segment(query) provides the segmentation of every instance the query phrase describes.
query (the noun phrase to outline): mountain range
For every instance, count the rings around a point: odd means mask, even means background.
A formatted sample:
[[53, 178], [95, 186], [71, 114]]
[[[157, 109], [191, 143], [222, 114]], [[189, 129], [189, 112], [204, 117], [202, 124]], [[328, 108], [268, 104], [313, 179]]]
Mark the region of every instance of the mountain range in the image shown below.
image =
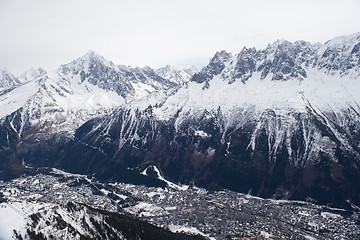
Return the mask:
[[[4, 178], [11, 178], [40, 167], [55, 167], [71, 172], [93, 176], [100, 180], [159, 186], [169, 184], [163, 179], [179, 184], [193, 185], [213, 190], [226, 189], [268, 198], [305, 200], [340, 207], [348, 207], [352, 204], [360, 206], [360, 193], [357, 188], [360, 178], [360, 33], [336, 38], [322, 44], [299, 41], [292, 43], [281, 39], [260, 50], [245, 47], [236, 55], [223, 51], [217, 52], [207, 65], [200, 70], [193, 68], [179, 70], [170, 66], [155, 70], [148, 67], [136, 68], [112, 63], [93, 51], [51, 72], [40, 69], [31, 69], [17, 78], [5, 70], [1, 70], [0, 81], [0, 175]], [[164, 179], [153, 173], [149, 169], [157, 169]]]

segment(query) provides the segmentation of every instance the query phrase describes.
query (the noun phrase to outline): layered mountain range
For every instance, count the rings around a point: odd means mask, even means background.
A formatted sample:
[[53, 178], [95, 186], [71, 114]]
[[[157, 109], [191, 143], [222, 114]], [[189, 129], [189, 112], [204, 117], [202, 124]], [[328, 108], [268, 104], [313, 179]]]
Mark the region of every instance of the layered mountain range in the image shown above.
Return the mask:
[[18, 78], [3, 70], [1, 74], [0, 113], [1, 120], [0, 135], [2, 177], [9, 177], [37, 167], [55, 167], [76, 173], [92, 175], [103, 181], [118, 181], [149, 185], [163, 185], [168, 183], [148, 170], [155, 169], [166, 179], [176, 183], [199, 186], [214, 190], [225, 189], [271, 198], [307, 200], [337, 206], [345, 206], [349, 203], [360, 205], [358, 186], [360, 178], [360, 33], [333, 39], [323, 44], [313, 44], [303, 41], [293, 43], [283, 40], [276, 41], [265, 49], [243, 48], [241, 52], [234, 55], [225, 51], [217, 52], [207, 66], [196, 72], [192, 69], [178, 70], [169, 66], [156, 70], [147, 67], [135, 68], [115, 64], [92, 52], [49, 73], [41, 69], [30, 71]]

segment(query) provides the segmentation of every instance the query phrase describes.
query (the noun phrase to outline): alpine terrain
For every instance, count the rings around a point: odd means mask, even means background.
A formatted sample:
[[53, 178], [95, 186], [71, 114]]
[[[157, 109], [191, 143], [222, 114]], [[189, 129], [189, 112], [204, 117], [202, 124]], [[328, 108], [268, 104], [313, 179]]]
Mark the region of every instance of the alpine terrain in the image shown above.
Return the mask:
[[[5, 69], [0, 71], [0, 171], [2, 195], [0, 214], [11, 213], [19, 214], [21, 222], [3, 231], [3, 236], [13, 236], [19, 238], [82, 238], [148, 239], [144, 236], [159, 234], [155, 239], [182, 239], [205, 238], [216, 239], [248, 237], [314, 239], [340, 238], [351, 239], [359, 237], [360, 173], [360, 33], [314, 44], [305, 41], [289, 42], [281, 39], [260, 50], [245, 47], [237, 54], [221, 51], [217, 52], [206, 66], [199, 70], [194, 67], [177, 69], [169, 65], [159, 69], [133, 67], [115, 64], [92, 51], [50, 73], [41, 68], [29, 70], [17, 78]], [[62, 193], [60, 197], [54, 195], [58, 190]], [[218, 218], [222, 224], [217, 224], [214, 218]], [[175, 234], [181, 232], [194, 235]], [[139, 221], [134, 216], [148, 222]]]

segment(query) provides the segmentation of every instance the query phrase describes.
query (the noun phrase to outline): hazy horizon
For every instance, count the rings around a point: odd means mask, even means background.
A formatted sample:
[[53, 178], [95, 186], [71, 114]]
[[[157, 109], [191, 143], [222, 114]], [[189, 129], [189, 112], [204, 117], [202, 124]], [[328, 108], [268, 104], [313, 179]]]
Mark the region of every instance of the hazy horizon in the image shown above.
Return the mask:
[[4, 67], [16, 75], [32, 67], [42, 67], [49, 71], [83, 55], [92, 49], [114, 63], [142, 67], [146, 65], [157, 68], [170, 64], [177, 67], [193, 65], [198, 67], [206, 64], [216, 51], [224, 50], [234, 53], [240, 52], [244, 46], [262, 49], [278, 39], [285, 39], [289, 41], [303, 40], [311, 42], [324, 42], [338, 36], [353, 34], [360, 31], [360, 23], [359, 19], [360, 1], [352, 0], [337, 1], [333, 0], [304, 1], [298, 2], [282, 0], [268, 1], [263, 0], [245, 1], [225, 0], [220, 2], [199, 0], [169, 1], [162, 0], [148, 1], [81, 0], [77, 1], [13, 0], [2, 0], [0, 4], [0, 30], [2, 34], [0, 41], [0, 67]]

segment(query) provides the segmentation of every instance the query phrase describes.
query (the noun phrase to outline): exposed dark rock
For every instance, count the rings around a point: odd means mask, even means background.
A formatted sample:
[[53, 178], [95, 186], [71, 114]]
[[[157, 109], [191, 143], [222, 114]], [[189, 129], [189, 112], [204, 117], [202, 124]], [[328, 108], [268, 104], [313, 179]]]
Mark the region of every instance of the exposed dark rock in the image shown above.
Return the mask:
[[203, 82], [211, 80], [216, 75], [220, 74], [225, 67], [225, 62], [229, 61], [232, 56], [231, 55], [231, 54], [223, 50], [224, 51], [218, 52], [217, 52], [208, 65], [199, 72], [197, 73], [192, 77], [191, 81], [199, 83], [203, 83]]

